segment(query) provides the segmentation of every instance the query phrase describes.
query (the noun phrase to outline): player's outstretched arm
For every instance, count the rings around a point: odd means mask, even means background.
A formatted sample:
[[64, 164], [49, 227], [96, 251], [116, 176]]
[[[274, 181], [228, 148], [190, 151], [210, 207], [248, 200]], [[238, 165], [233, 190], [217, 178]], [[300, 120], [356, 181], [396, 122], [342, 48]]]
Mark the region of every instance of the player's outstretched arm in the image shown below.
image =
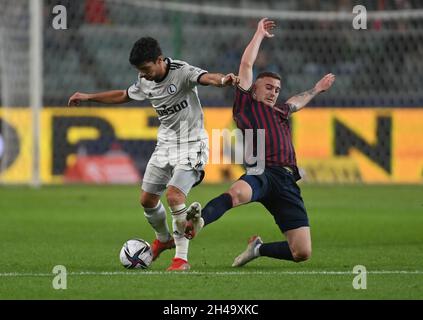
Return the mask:
[[250, 88], [253, 82], [253, 66], [255, 62], [261, 43], [264, 38], [272, 38], [274, 35], [269, 32], [275, 27], [275, 22], [266, 18], [262, 18], [259, 22], [255, 33], [252, 39], [244, 51], [241, 61], [239, 69], [240, 87], [246, 90]]
[[231, 73], [224, 75], [220, 73], [206, 73], [200, 77], [199, 83], [203, 85], [212, 85], [217, 87], [221, 87], [238, 84], [239, 82], [239, 77]]
[[112, 90], [114, 91], [109, 91], [98, 93], [90, 94], [77, 92], [73, 94], [70, 98], [68, 102], [68, 106], [78, 106], [84, 101], [91, 101], [108, 104], [119, 104], [128, 102], [131, 100], [128, 96], [126, 90]]
[[290, 106], [291, 112], [295, 112], [301, 109], [305, 106], [318, 94], [327, 90], [331, 87], [335, 80], [335, 75], [329, 73], [316, 83], [316, 85], [311, 89], [294, 96], [287, 100], [286, 103]]

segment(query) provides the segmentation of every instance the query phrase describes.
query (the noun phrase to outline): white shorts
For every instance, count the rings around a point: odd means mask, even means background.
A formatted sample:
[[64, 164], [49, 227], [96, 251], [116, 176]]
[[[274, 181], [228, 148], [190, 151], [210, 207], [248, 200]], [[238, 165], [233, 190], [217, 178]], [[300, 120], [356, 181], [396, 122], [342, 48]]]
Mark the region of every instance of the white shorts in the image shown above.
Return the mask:
[[164, 192], [169, 185], [176, 187], [187, 196], [192, 187], [200, 182], [204, 176], [204, 168], [208, 160], [208, 144], [206, 139], [202, 141], [189, 143], [183, 146], [168, 146], [158, 145], [152, 155], [147, 165], [142, 184], [142, 190], [149, 193], [160, 195]]

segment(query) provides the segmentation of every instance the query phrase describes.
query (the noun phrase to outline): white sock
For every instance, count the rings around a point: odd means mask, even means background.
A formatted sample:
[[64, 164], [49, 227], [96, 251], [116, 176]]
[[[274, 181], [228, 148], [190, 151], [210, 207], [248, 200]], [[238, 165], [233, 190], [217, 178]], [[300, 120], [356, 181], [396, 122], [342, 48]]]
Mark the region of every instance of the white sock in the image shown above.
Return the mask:
[[257, 245], [254, 247], [254, 256], [256, 257], [260, 256], [260, 254], [259, 250], [262, 244], [261, 243]]
[[175, 258], [179, 258], [188, 261], [188, 254], [189, 240], [184, 236], [186, 221], [186, 211], [187, 209], [184, 203], [170, 208], [172, 213], [173, 227], [173, 232], [175, 243], [176, 249]]
[[160, 242], [167, 242], [171, 237], [168, 226], [166, 218], [166, 211], [164, 207], [160, 201], [159, 201], [158, 205], [154, 208], [144, 208], [144, 214], [148, 221], [155, 231], [156, 237]]

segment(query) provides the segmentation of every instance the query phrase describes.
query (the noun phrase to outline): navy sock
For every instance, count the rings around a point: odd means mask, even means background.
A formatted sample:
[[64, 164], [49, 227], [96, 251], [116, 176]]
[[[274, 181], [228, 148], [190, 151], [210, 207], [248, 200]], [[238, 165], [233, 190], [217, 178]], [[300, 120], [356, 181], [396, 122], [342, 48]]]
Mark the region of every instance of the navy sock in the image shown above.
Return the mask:
[[230, 194], [226, 193], [221, 195], [208, 202], [204, 209], [202, 211], [202, 217], [204, 220], [204, 226], [215, 221], [221, 217], [224, 213], [233, 207], [232, 202], [232, 198]]
[[282, 242], [264, 243], [260, 246], [259, 251], [260, 255], [274, 258], [278, 259], [289, 260], [293, 261], [294, 260], [290, 249], [287, 240]]

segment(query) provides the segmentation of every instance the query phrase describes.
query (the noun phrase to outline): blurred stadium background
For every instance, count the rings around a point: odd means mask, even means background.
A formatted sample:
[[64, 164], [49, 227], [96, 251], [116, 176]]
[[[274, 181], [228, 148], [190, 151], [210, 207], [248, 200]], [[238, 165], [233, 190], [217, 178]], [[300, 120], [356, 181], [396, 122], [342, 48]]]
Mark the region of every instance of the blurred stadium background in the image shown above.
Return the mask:
[[[423, 101], [423, 2], [415, 0], [333, 0], [239, 1], [47, 0], [0, 0], [0, 281], [0, 299], [42, 298], [195, 299], [409, 299], [421, 299], [423, 295], [422, 275]], [[303, 175], [302, 190], [313, 231], [313, 258], [302, 265], [268, 259], [257, 259], [237, 273], [230, 266], [234, 256], [244, 250], [247, 237], [258, 233], [267, 241], [280, 240], [280, 232], [264, 209], [255, 204], [234, 209], [190, 244], [190, 261], [195, 271], [189, 279], [163, 273], [174, 252], [165, 252], [151, 267], [152, 272], [123, 272], [117, 258], [121, 245], [130, 237], [153, 238], [153, 232], [145, 220], [138, 202], [140, 180], [155, 145], [158, 123], [154, 110], [148, 105], [134, 102], [120, 106], [106, 106], [92, 103], [76, 108], [65, 107], [73, 92], [93, 92], [126, 88], [136, 81], [137, 73], [127, 61], [131, 47], [138, 38], [148, 35], [158, 38], [165, 55], [190, 62], [212, 72], [237, 72], [243, 49], [255, 31], [258, 20], [265, 16], [276, 20], [275, 38], [264, 41], [254, 71], [278, 71], [284, 78], [280, 101], [310, 88], [326, 73], [333, 72], [338, 78], [330, 91], [320, 95], [306, 108], [292, 117], [292, 130], [300, 169]], [[206, 130], [234, 128], [231, 113], [233, 90], [199, 87], [199, 94], [204, 108]], [[240, 164], [208, 164], [205, 183], [193, 189], [187, 201], [205, 203], [224, 190], [244, 172]], [[70, 272], [69, 290], [52, 290], [51, 269], [58, 264], [66, 266]], [[369, 269], [368, 290], [354, 290], [351, 285], [353, 265], [365, 265]], [[365, 5], [368, 15], [367, 30], [355, 30], [352, 25], [354, 5]], [[55, 30], [52, 25], [56, 4], [67, 8], [67, 30]]]
[[[293, 117], [292, 126], [299, 162], [304, 174], [304, 181], [319, 182], [422, 183], [423, 179], [423, 94], [421, 87], [423, 80], [423, 5], [420, 1], [400, 0], [356, 1], [346, 0], [320, 2], [311, 0], [293, 1], [157, 1], [111, 0], [45, 1], [8, 0], [0, 2], [0, 71], [1, 91], [0, 126], [0, 182], [5, 183], [61, 183], [65, 181], [114, 182], [131, 182], [142, 176], [147, 161], [154, 147], [157, 122], [149, 104], [132, 103], [116, 107], [88, 104], [88, 108], [66, 109], [67, 99], [76, 91], [91, 92], [128, 88], [136, 79], [136, 71], [128, 64], [128, 55], [133, 43], [141, 36], [149, 35], [158, 39], [165, 54], [216, 72], [236, 72], [244, 48], [254, 31], [258, 19], [265, 16], [275, 19], [278, 25], [275, 38], [264, 42], [255, 66], [255, 72], [266, 70], [279, 72], [283, 77], [281, 100], [308, 89], [326, 72], [337, 74], [336, 84], [330, 91], [317, 97], [308, 108]], [[232, 90], [203, 87], [198, 89], [206, 114], [207, 128], [231, 128]], [[105, 179], [99, 161], [110, 151], [128, 155], [137, 173], [127, 166], [113, 166], [119, 172]], [[233, 180], [243, 170], [238, 166], [209, 166], [207, 181], [212, 183]], [[352, 8], [357, 4], [365, 5], [368, 11], [367, 30], [354, 30]], [[64, 5], [67, 10], [67, 30], [55, 30], [52, 26], [55, 5]], [[97, 156], [93, 163], [91, 175], [79, 172], [89, 165], [76, 165], [79, 158]], [[37, 15], [43, 23], [37, 25]]]

